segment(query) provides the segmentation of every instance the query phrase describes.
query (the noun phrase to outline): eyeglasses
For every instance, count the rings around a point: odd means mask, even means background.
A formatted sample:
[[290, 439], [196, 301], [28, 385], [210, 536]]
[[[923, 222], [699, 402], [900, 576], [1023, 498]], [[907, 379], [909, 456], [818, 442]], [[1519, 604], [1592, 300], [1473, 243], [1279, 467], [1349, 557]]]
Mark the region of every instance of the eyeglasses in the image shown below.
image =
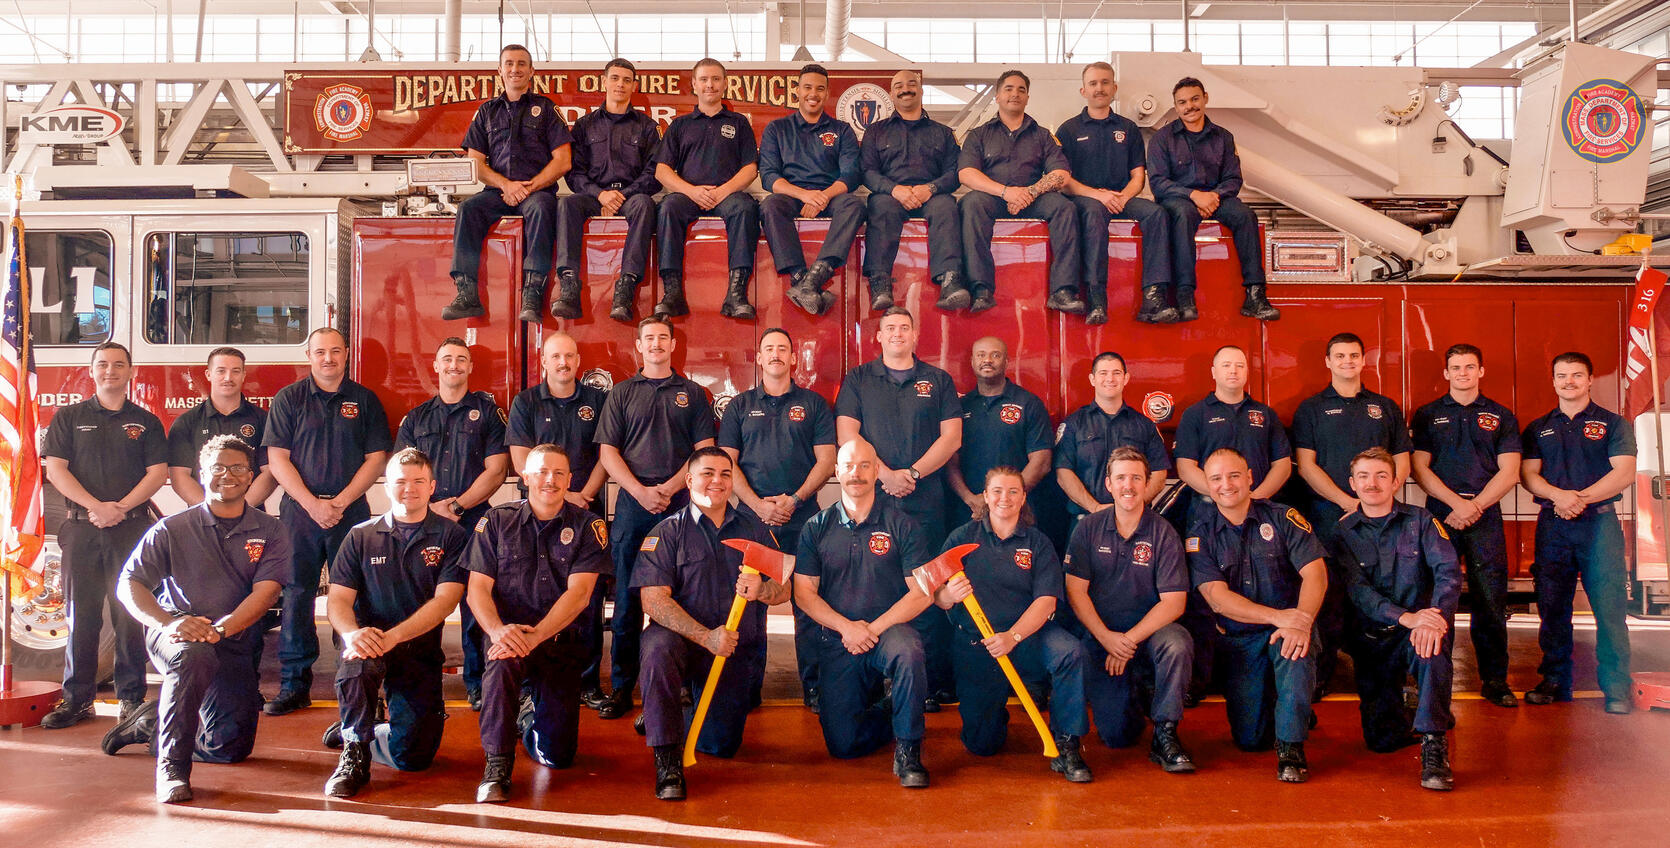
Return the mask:
[[230, 474], [241, 476], [246, 475], [251, 473], [253, 469], [247, 465], [234, 465], [230, 466], [219, 464], [209, 465], [209, 471], [215, 476]]

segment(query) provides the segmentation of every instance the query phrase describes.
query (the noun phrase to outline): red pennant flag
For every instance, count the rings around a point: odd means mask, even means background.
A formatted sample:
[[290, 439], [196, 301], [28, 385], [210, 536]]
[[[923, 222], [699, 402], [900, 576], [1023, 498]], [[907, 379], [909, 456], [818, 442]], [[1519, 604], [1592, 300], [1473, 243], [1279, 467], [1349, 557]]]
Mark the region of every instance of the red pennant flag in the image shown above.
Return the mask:
[[1655, 341], [1662, 339], [1667, 325], [1666, 319], [1658, 314], [1658, 306], [1667, 278], [1665, 273], [1649, 267], [1645, 258], [1638, 274], [1629, 314], [1628, 345], [1624, 364], [1626, 387], [1623, 414], [1624, 418], [1631, 421], [1652, 407], [1653, 396], [1651, 357], [1657, 354], [1648, 345], [1648, 327], [1654, 322]]

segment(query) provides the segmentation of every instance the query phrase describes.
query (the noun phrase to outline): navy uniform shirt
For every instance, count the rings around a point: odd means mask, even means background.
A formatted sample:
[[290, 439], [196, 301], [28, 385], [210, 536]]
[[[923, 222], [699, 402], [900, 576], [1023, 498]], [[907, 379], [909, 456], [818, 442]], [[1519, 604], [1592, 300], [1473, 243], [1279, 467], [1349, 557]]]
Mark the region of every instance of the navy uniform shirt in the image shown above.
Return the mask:
[[[397, 524], [391, 512], [359, 524], [349, 531], [330, 566], [330, 583], [357, 591], [353, 608], [357, 625], [387, 630], [401, 623], [434, 598], [439, 583], [467, 583], [468, 573], [462, 558], [472, 535], [464, 528], [430, 510], [419, 524]], [[436, 651], [441, 647], [441, 625], [411, 640]]]
[[167, 463], [168, 453], [163, 426], [157, 416], [126, 399], [116, 411], [105, 409], [95, 397], [59, 409], [50, 422], [40, 455], [66, 460], [71, 475], [100, 502], [120, 501], [144, 478], [150, 466]]
[[[727, 507], [721, 525], [716, 527], [694, 503], [659, 522], [641, 542], [631, 581], [632, 590], [652, 586], [669, 587], [672, 599], [699, 624], [709, 629], [724, 626], [736, 594], [736, 585], [743, 559], [743, 553], [721, 543], [726, 539], [742, 539], [777, 548], [776, 539], [762, 521], [742, 510]], [[767, 608], [764, 603], [748, 603], [738, 629], [739, 644], [764, 646]]]
[[1106, 119], [1091, 118], [1087, 108], [1060, 125], [1055, 133], [1063, 152], [1070, 163], [1074, 180], [1092, 188], [1122, 191], [1130, 182], [1132, 169], [1145, 167], [1145, 146], [1140, 130], [1134, 122], [1112, 111]]
[[510, 180], [521, 181], [532, 179], [552, 161], [554, 151], [572, 142], [571, 132], [551, 99], [530, 91], [514, 102], [502, 93], [479, 106], [460, 147], [484, 153], [489, 168]]
[[1039, 181], [1046, 173], [1056, 170], [1071, 170], [1070, 163], [1049, 131], [1034, 121], [1030, 115], [1024, 115], [1019, 129], [1010, 131], [998, 116], [968, 133], [962, 146], [958, 163], [958, 168], [974, 168], [1004, 186], [1029, 186]]
[[505, 418], [489, 393], [468, 391], [458, 403], [448, 405], [437, 395], [410, 411], [401, 421], [395, 441], [395, 448], [415, 447], [430, 457], [437, 485], [435, 499], [458, 497], [467, 491], [481, 474], [489, 457], [505, 454]]
[[639, 194], [654, 195], [662, 189], [655, 177], [654, 153], [661, 137], [656, 122], [642, 111], [630, 107], [619, 115], [600, 108], [576, 120], [573, 130], [572, 167], [566, 177], [572, 193], [594, 197], [606, 190], [620, 191], [628, 197]]
[[992, 468], [1005, 465], [1020, 470], [1025, 468], [1029, 453], [1052, 448], [1052, 430], [1049, 415], [1042, 401], [1035, 394], [1007, 380], [1003, 391], [995, 396], [987, 397], [974, 390], [961, 397], [963, 436], [959, 456], [959, 468], [969, 489], [977, 493], [982, 491], [987, 472]]
[[1243, 183], [1240, 163], [1233, 134], [1208, 119], [1200, 133], [1189, 132], [1181, 120], [1174, 121], [1157, 130], [1148, 143], [1147, 156], [1147, 174], [1152, 191], [1157, 201], [1172, 197], [1187, 199], [1191, 190], [1212, 191], [1223, 197], [1237, 197]]
[[[961, 418], [961, 406], [953, 381], [947, 372], [913, 357], [912, 369], [902, 384], [894, 380], [880, 357], [850, 370], [843, 380], [836, 402], [836, 415], [854, 418], [860, 422], [860, 435], [874, 446], [879, 458], [891, 469], [903, 470], [921, 457], [940, 436], [940, 422]], [[937, 476], [940, 472], [924, 476], [924, 480]]]
[[778, 396], [769, 395], [762, 387], [754, 387], [733, 398], [726, 408], [716, 442], [719, 447], [738, 450], [739, 463], [750, 487], [761, 497], [795, 493], [805, 482], [816, 462], [814, 447], [837, 443], [834, 416], [828, 403], [817, 393], [792, 383], [790, 391]]
[[1107, 509], [1088, 516], [1076, 526], [1069, 542], [1064, 565], [1067, 574], [1089, 581], [1088, 596], [1104, 625], [1114, 631], [1125, 632], [1138, 624], [1159, 602], [1161, 593], [1190, 591], [1191, 585], [1182, 544], [1174, 528], [1154, 510], [1145, 508], [1135, 530], [1129, 538], [1119, 535], [1116, 510]]
[[960, 149], [950, 128], [926, 116], [910, 121], [895, 114], [871, 125], [866, 131], [860, 147], [864, 183], [871, 193], [888, 194], [897, 186], [932, 185], [936, 194], [950, 194], [959, 188], [958, 164]]
[[[1511, 410], [1481, 395], [1470, 404], [1462, 405], [1447, 394], [1417, 409], [1412, 420], [1412, 448], [1431, 453], [1431, 470], [1451, 490], [1464, 497], [1475, 497], [1499, 470], [1498, 455], [1506, 453], [1522, 453], [1518, 422]], [[1436, 498], [1427, 498], [1427, 507], [1441, 519], [1452, 511], [1449, 506]]]
[[762, 134], [758, 155], [762, 187], [769, 191], [779, 178], [799, 188], [820, 191], [840, 180], [851, 192], [861, 185], [860, 150], [857, 136], [847, 123], [837, 120], [825, 112], [814, 122], [808, 122], [798, 112], [769, 122]]
[[[613, 565], [608, 553], [608, 531], [601, 518], [566, 501], [553, 519], [542, 526], [525, 500], [493, 507], [477, 523], [463, 559], [468, 570], [494, 579], [492, 598], [502, 622], [532, 625], [539, 623], [567, 590], [569, 578], [574, 574], [595, 573], [601, 578], [613, 574]], [[581, 613], [559, 636], [583, 639], [589, 635], [589, 616]]]
[[[247, 505], [238, 521], [223, 527], [205, 502], [163, 519], [150, 528], [122, 567], [121, 580], [134, 580], [152, 592], [163, 609], [173, 615], [196, 615], [215, 621], [233, 612], [252, 592], [255, 582], [288, 583], [292, 568], [292, 549], [288, 533], [278, 519]], [[261, 627], [250, 627], [234, 638], [260, 639]]]
[[613, 388], [603, 406], [600, 422], [595, 432], [595, 442], [616, 447], [636, 478], [645, 485], [656, 485], [681, 472], [696, 443], [716, 437], [715, 424], [708, 396], [699, 385], [676, 373], [661, 380], [652, 380], [639, 373]]
[[[1141, 451], [1148, 460], [1150, 472], [1168, 470], [1173, 466], [1154, 422], [1128, 404], [1122, 404], [1119, 412], [1109, 415], [1093, 402], [1070, 415], [1062, 425], [1052, 461], [1056, 469], [1069, 469], [1078, 477], [1090, 495], [1101, 503], [1111, 503], [1113, 499], [1106, 486], [1107, 461], [1113, 450], [1122, 446], [1129, 446]], [[1069, 510], [1075, 514], [1084, 514], [1085, 510], [1069, 500]]]
[[1356, 510], [1341, 521], [1331, 547], [1346, 579], [1346, 591], [1358, 616], [1379, 627], [1395, 626], [1401, 614], [1437, 607], [1447, 620], [1453, 620], [1460, 594], [1462, 580], [1457, 555], [1447, 532], [1434, 516], [1422, 508], [1396, 502], [1390, 515], [1373, 519]]
[[[1232, 591], [1256, 603], [1278, 610], [1295, 608], [1300, 598], [1301, 568], [1325, 555], [1310, 526], [1296, 509], [1272, 501], [1254, 500], [1245, 521], [1239, 527], [1233, 524], [1216, 508], [1204, 512], [1190, 527], [1185, 543], [1192, 582], [1197, 589], [1208, 582], [1221, 581]], [[1221, 630], [1231, 635], [1273, 632], [1273, 626], [1245, 623], [1220, 615], [1216, 616]]]
[[820, 579], [818, 595], [837, 613], [853, 621], [875, 621], [910, 591], [919, 591], [906, 583], [912, 571], [932, 557], [916, 521], [878, 491], [871, 510], [862, 522], [854, 523], [839, 501], [813, 515], [801, 532], [794, 574]]
[[367, 387], [345, 378], [336, 393], [321, 390], [310, 376], [280, 389], [273, 399], [262, 445], [290, 450], [290, 459], [310, 492], [320, 498], [333, 497], [348, 486], [370, 453], [389, 450], [393, 444], [382, 402]]
[[[999, 539], [986, 519], [971, 521], [952, 531], [944, 543], [944, 551], [963, 543], [980, 545], [963, 558], [963, 570], [995, 633], [1011, 629], [1033, 601], [1041, 597], [1055, 597], [1060, 608], [1066, 605], [1063, 566], [1052, 543], [1037, 526], [1021, 525], [1006, 539]], [[972, 617], [962, 604], [956, 604], [948, 613], [957, 626], [975, 638], [981, 638]]]
[[685, 181], [694, 185], [720, 185], [730, 180], [745, 166], [756, 162], [758, 148], [748, 117], [728, 109], [722, 109], [711, 117], [698, 109], [674, 119], [669, 126], [655, 155], [655, 162], [668, 165]]
[[168, 433], [168, 462], [169, 466], [192, 469], [195, 475], [199, 465], [199, 454], [210, 438], [223, 435], [234, 436], [256, 448], [256, 474], [267, 465], [266, 450], [261, 445], [265, 430], [266, 412], [246, 399], [241, 399], [238, 408], [230, 415], [221, 414], [210, 400], [206, 399], [175, 419]]
[[1246, 395], [1239, 404], [1231, 405], [1218, 398], [1214, 391], [1186, 409], [1179, 420], [1175, 445], [1176, 457], [1190, 459], [1203, 467], [1207, 457], [1217, 450], [1227, 447], [1239, 451], [1247, 460], [1256, 488], [1267, 477], [1274, 461], [1292, 457], [1292, 451], [1285, 428], [1272, 408]]
[[1331, 386], [1302, 401], [1294, 415], [1292, 438], [1294, 448], [1315, 450], [1317, 464], [1342, 491], [1348, 494], [1352, 492], [1349, 481], [1351, 460], [1362, 451], [1377, 446], [1396, 454], [1410, 452], [1412, 446], [1401, 410], [1394, 400], [1363, 388], [1353, 397], [1342, 397]]
[[[1637, 448], [1631, 427], [1622, 417], [1592, 402], [1575, 417], [1569, 417], [1557, 408], [1529, 423], [1523, 434], [1524, 458], [1542, 460], [1541, 475], [1549, 484], [1561, 489], [1580, 490], [1598, 481], [1612, 470], [1610, 458], [1616, 456], [1636, 456]], [[1587, 505], [1583, 515], [1612, 511], [1610, 505], [1622, 499], [1621, 492], [1603, 502]], [[1546, 509], [1552, 509], [1552, 502], [1538, 496], [1535, 501]]]
[[577, 491], [584, 487], [598, 461], [598, 451], [595, 434], [607, 394], [604, 390], [577, 382], [575, 392], [563, 399], [551, 395], [548, 383], [543, 381], [517, 394], [510, 407], [505, 438], [506, 446], [532, 447], [548, 443], [563, 446], [571, 466], [571, 488]]

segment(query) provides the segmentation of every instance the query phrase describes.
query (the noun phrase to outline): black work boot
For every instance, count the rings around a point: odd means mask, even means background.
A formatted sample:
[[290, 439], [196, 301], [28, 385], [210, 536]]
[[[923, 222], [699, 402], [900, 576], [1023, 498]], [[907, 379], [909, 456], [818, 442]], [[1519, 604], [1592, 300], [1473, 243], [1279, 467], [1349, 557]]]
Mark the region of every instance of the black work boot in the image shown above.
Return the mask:
[[1266, 296], [1265, 285], [1261, 284], [1245, 286], [1245, 298], [1240, 311], [1242, 315], [1264, 321], [1271, 321], [1280, 319], [1280, 311], [1269, 302]]
[[653, 749], [656, 774], [655, 785], [655, 795], [658, 800], [671, 801], [685, 800], [686, 791], [682, 768], [682, 755], [678, 744], [657, 745]]
[[542, 321], [541, 311], [548, 277], [548, 273], [532, 271], [524, 271], [521, 292], [521, 305], [518, 319], [525, 323], [538, 324]]
[[1442, 732], [1422, 733], [1420, 754], [1421, 770], [1420, 785], [1428, 790], [1445, 791], [1453, 790], [1453, 777], [1449, 759], [1446, 735]]
[[1177, 734], [1177, 722], [1173, 721], [1155, 722], [1151, 742], [1150, 759], [1168, 773], [1193, 773], [1196, 769], [1192, 759], [1182, 747]]
[[971, 315], [980, 313], [995, 308], [995, 294], [992, 286], [985, 284], [976, 284], [969, 289], [972, 298], [968, 308]]
[[907, 788], [926, 788], [929, 784], [929, 774], [920, 761], [921, 741], [896, 741], [893, 765], [893, 773], [899, 778], [901, 786]]
[[934, 279], [941, 292], [935, 306], [941, 310], [952, 311], [967, 308], [971, 302], [969, 288], [965, 283], [960, 273], [956, 271], [947, 271]]
[[[150, 744], [155, 731], [158, 705], [158, 701], [145, 701], [141, 702], [123, 702], [121, 715], [117, 723], [101, 740], [101, 749], [108, 755], [114, 755], [124, 747], [133, 744]], [[135, 704], [130, 708], [129, 703]]]
[[550, 303], [550, 313], [554, 318], [575, 319], [582, 317], [581, 300], [581, 282], [576, 271], [568, 268], [562, 268], [558, 274], [558, 295]]
[[1308, 768], [1302, 742], [1284, 742], [1277, 739], [1276, 748], [1278, 757], [1277, 770], [1277, 779], [1283, 782], [1302, 783], [1308, 779]]
[[1088, 309], [1085, 320], [1086, 325], [1097, 326], [1106, 324], [1108, 318], [1107, 295], [1105, 285], [1101, 286], [1090, 286], [1086, 299]]
[[190, 760], [180, 761], [160, 757], [157, 762], [155, 792], [157, 803], [181, 803], [193, 800], [193, 793], [189, 783]]
[[790, 273], [790, 285], [786, 294], [790, 300], [809, 314], [815, 316], [820, 315], [824, 307], [824, 300], [821, 286], [812, 281], [811, 269], [803, 268]]
[[1159, 286], [1143, 287], [1142, 303], [1136, 316], [1136, 321], [1153, 324], [1177, 322], [1180, 316], [1178, 310], [1167, 304], [1164, 295], [1164, 289]]
[[635, 323], [636, 317], [634, 304], [638, 286], [641, 280], [640, 275], [626, 273], [619, 276], [614, 282], [611, 306], [609, 314], [610, 318], [619, 322], [630, 324]]
[[722, 316], [742, 319], [751, 319], [755, 317], [755, 308], [749, 303], [747, 290], [752, 274], [751, 269], [735, 268], [730, 271], [726, 297], [720, 310]]
[[280, 716], [311, 706], [310, 694], [306, 689], [299, 686], [295, 688], [282, 689], [278, 695], [264, 704], [263, 711], [267, 716]]
[[1176, 308], [1178, 315], [1177, 322], [1184, 322], [1193, 321], [1199, 319], [1199, 314], [1195, 299], [1195, 287], [1181, 287], [1176, 290]]
[[1055, 741], [1059, 754], [1050, 760], [1050, 767], [1052, 771], [1063, 775], [1067, 781], [1075, 783], [1087, 783], [1092, 781], [1092, 773], [1082, 757], [1080, 737], [1072, 735], [1055, 735]]
[[1087, 305], [1070, 289], [1062, 288], [1051, 292], [1046, 302], [1046, 308], [1067, 314], [1080, 315], [1085, 314]]
[[483, 777], [477, 789], [476, 803], [496, 803], [508, 800], [514, 763], [514, 754], [487, 755]]
[[871, 298], [870, 307], [872, 311], [884, 311], [894, 305], [893, 279], [887, 275], [868, 278], [868, 287]]
[[[684, 281], [682, 272], [674, 271], [661, 271], [660, 280], [663, 291], [661, 301], [654, 307], [654, 314], [669, 317], [688, 316], [689, 311], [684, 294], [683, 285]], [[619, 296], [619, 290], [617, 286], [617, 299]]]
[[339, 750], [343, 748], [344, 744], [344, 739], [342, 733], [342, 721], [336, 721], [327, 727], [322, 735], [321, 742], [325, 748]]
[[1527, 704], [1536, 705], [1546, 705], [1558, 702], [1568, 702], [1572, 700], [1571, 690], [1547, 678], [1543, 678], [1536, 686], [1524, 693], [1524, 700]]
[[53, 708], [42, 720], [39, 726], [44, 729], [63, 729], [90, 719], [94, 717], [94, 706], [91, 702], [79, 703], [73, 703], [66, 699], [60, 699]]
[[457, 291], [455, 298], [441, 310], [441, 320], [454, 320], [484, 316], [487, 312], [480, 299], [478, 285], [476, 279], [464, 274], [454, 274], [453, 278]]
[[1486, 681], [1481, 686], [1480, 692], [1482, 700], [1504, 708], [1517, 708], [1518, 701], [1514, 693], [1505, 681]]
[[324, 786], [324, 794], [331, 797], [344, 798], [352, 797], [369, 783], [370, 775], [370, 753], [367, 743], [357, 741], [345, 743], [336, 768]]

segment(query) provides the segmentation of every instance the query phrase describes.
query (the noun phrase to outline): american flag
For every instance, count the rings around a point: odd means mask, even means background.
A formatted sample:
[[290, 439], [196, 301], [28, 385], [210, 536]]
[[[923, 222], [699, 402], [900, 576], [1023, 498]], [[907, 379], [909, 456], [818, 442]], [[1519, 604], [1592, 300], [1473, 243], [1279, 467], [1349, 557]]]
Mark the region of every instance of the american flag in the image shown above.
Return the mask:
[[37, 422], [35, 396], [36, 378], [29, 327], [29, 272], [25, 254], [24, 225], [14, 200], [14, 212], [6, 229], [6, 272], [3, 307], [0, 317], [0, 497], [6, 498], [6, 516], [0, 569], [10, 574], [14, 596], [28, 595], [42, 581], [33, 568], [44, 539], [44, 516], [42, 506], [42, 469], [36, 446]]

